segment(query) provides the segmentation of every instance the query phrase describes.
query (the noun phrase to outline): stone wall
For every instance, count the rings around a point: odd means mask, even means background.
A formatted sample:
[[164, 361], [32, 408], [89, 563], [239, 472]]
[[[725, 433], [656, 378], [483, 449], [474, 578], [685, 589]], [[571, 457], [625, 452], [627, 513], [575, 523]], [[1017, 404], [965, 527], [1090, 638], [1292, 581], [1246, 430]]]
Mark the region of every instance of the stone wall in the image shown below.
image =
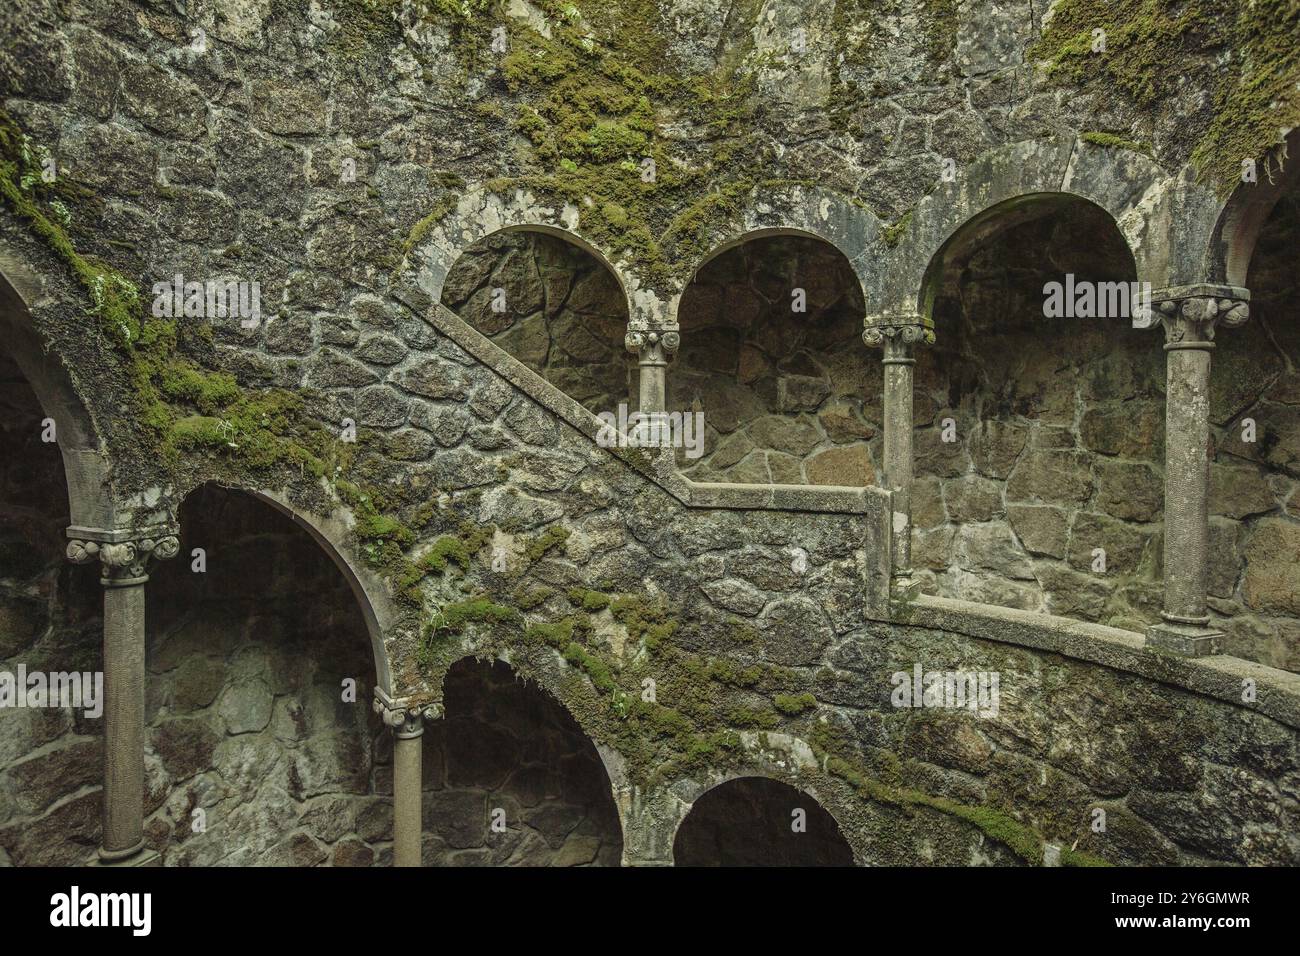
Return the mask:
[[[1159, 619], [1164, 445], [1164, 357], [1161, 332], [1133, 330], [1125, 319], [1045, 319], [1042, 310], [1046, 281], [1133, 281], [1133, 261], [1113, 224], [1098, 207], [1075, 201], [971, 242], [943, 274], [936, 309], [937, 344], [919, 351], [914, 408], [917, 447], [914, 562], [931, 593], [1047, 612], [1138, 630]], [[694, 278], [679, 306], [683, 345], [668, 370], [669, 409], [705, 412], [704, 457], [677, 456], [684, 473], [698, 480], [852, 485], [876, 483], [881, 383], [880, 356], [862, 345], [860, 288], [844, 257], [816, 239], [782, 237], [751, 240], [712, 259]], [[1291, 419], [1297, 346], [1289, 310], [1293, 292], [1280, 250], [1295, 231], [1293, 200], [1280, 207], [1263, 240], [1252, 281], [1256, 297], [1254, 322], [1220, 336], [1212, 380], [1219, 449], [1212, 471], [1211, 601], [1229, 653], [1286, 669], [1300, 668], [1299, 581], [1286, 576], [1293, 563], [1272, 555], [1296, 554], [1300, 439]], [[492, 331], [489, 293], [497, 282], [528, 313], [550, 259], [520, 250], [545, 249], [574, 269], [574, 286], [602, 273], [586, 255], [551, 236], [504, 237], [466, 254], [444, 294], [479, 331]], [[506, 329], [492, 335], [497, 343], [596, 412], [610, 408], [628, 363], [614, 349], [622, 330], [621, 298], [611, 280], [591, 313], [614, 360], [576, 364], [568, 351], [561, 372]], [[1250, 413], [1258, 419], [1259, 443], [1233, 442], [1232, 424]], [[808, 313], [790, 311], [793, 289], [807, 291]], [[1106, 552], [1104, 571], [1095, 570], [1098, 547]], [[945, 422], [951, 420], [953, 442], [943, 441]], [[527, 318], [541, 328], [542, 311]], [[577, 334], [571, 317], [563, 334]]]
[[[802, 236], [753, 239], [706, 262], [683, 294], [678, 314], [683, 345], [668, 367], [668, 409], [704, 413], [705, 434], [700, 455], [677, 454], [683, 472], [700, 481], [864, 486], [875, 482], [873, 439], [879, 431], [879, 365], [861, 343], [862, 296], [860, 286], [843, 254], [824, 242]], [[615, 411], [620, 400], [637, 409], [635, 357], [625, 354], [622, 343], [627, 324], [626, 302], [614, 278], [590, 256], [554, 236], [524, 232], [478, 242], [460, 258], [444, 285], [443, 303], [505, 350], [595, 412]], [[493, 292], [499, 289], [505, 312], [492, 311]]]
[[[368, 865], [384, 853], [392, 813], [375, 756], [382, 729], [369, 704], [374, 678], [366, 627], [345, 579], [309, 535], [271, 507], [245, 495], [206, 485], [188, 496], [181, 513], [181, 554], [156, 568], [150, 583], [150, 640], [147, 657], [147, 839], [169, 865], [257, 864], [308, 865]], [[206, 571], [195, 572], [193, 550], [203, 548]], [[195, 810], [204, 811], [204, 832], [195, 832]], [[356, 691], [346, 700], [344, 680], [353, 682]]]
[[[1300, 857], [1300, 809], [1287, 791], [1299, 764], [1294, 730], [1268, 718], [1124, 672], [1030, 649], [918, 627], [871, 623], [856, 640], [837, 645], [817, 683], [817, 698], [841, 711], [831, 722], [885, 781], [905, 779], [918, 789], [975, 805], [986, 803], [1007, 808], [1010, 816], [1054, 835], [1054, 840], [1119, 864], [1143, 865], [1263, 862], [1294, 864]], [[842, 831], [866, 833], [866, 863], [902, 863], [919, 858], [950, 864], [1000, 859], [992, 842], [975, 843], [928, 809], [919, 821], [906, 809], [878, 799], [837, 818]], [[999, 707], [994, 711], [890, 707], [898, 672], [911, 678], [918, 663], [923, 670], [999, 674]], [[1093, 831], [1096, 809], [1105, 810], [1105, 832]]]

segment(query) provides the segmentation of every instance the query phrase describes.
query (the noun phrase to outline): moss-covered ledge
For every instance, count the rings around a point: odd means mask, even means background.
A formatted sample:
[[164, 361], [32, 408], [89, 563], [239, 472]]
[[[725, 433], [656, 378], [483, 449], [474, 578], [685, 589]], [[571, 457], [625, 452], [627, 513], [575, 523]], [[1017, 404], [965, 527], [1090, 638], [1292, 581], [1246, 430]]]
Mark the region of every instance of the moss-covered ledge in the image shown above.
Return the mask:
[[[921, 594], [911, 603], [897, 605], [891, 623], [899, 626], [937, 630], [1059, 654], [1069, 658], [1131, 673], [1260, 713], [1290, 727], [1300, 729], [1300, 675], [1225, 655], [1188, 659], [1145, 646], [1144, 637], [1138, 633], [1057, 616]], [[1243, 683], [1253, 680], [1256, 700], [1248, 704], [1242, 700]]]

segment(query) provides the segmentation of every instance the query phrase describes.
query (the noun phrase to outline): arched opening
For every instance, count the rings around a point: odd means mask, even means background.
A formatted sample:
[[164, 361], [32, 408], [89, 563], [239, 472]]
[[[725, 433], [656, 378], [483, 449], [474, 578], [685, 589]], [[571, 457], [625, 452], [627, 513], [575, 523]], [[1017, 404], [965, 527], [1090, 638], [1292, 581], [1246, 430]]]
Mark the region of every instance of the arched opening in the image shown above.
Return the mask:
[[697, 799], [676, 833], [673, 850], [675, 866], [852, 866], [853, 853], [832, 816], [811, 796], [787, 784], [764, 777], [746, 777], [728, 781], [712, 789]]
[[1291, 130], [1279, 147], [1271, 155], [1262, 158], [1254, 165], [1254, 178], [1239, 184], [1226, 204], [1216, 227], [1212, 255], [1212, 269], [1228, 283], [1249, 288], [1256, 250], [1266, 231], [1276, 231], [1276, 224], [1273, 220], [1276, 204], [1290, 197], [1293, 202], [1296, 189], [1300, 187], [1300, 167], [1293, 159], [1300, 147], [1300, 130]]
[[[28, 672], [98, 672], [101, 668], [100, 644], [102, 601], [97, 569], [74, 567], [64, 557], [70, 505], [63, 461], [48, 425], [47, 415], [24, 374], [6, 348], [10, 341], [0, 337], [0, 670], [15, 676], [21, 666]], [[0, 865], [84, 865], [99, 842], [102, 771], [102, 721], [70, 707], [6, 707], [0, 714]]]
[[[1300, 671], [1300, 493], [1300, 265], [1300, 179], [1291, 160], [1267, 214], [1239, 265], [1251, 295], [1251, 316], [1247, 325], [1218, 333], [1212, 362], [1210, 415], [1215, 456], [1211, 462], [1210, 521], [1211, 533], [1209, 599], [1218, 624], [1225, 632], [1223, 651], [1290, 671]], [[1263, 180], [1253, 189], [1267, 189]]]
[[919, 349], [916, 364], [912, 560], [926, 590], [940, 595], [1070, 616], [1138, 629], [1157, 618], [1160, 602], [1159, 533], [1163, 499], [1164, 356], [1160, 331], [1132, 327], [1141, 299], [1133, 256], [1111, 215], [1091, 202], [1065, 194], [1040, 194], [1007, 201], [973, 218], [944, 243], [927, 270], [922, 302], [930, 309], [937, 336], [935, 347]]
[[444, 681], [445, 718], [429, 724], [424, 734], [423, 855], [425, 865], [618, 866], [622, 852], [621, 828], [607, 773], [593, 745], [567, 711], [539, 686], [519, 680], [507, 664], [466, 659], [452, 665]]
[[146, 839], [168, 865], [370, 865], [391, 851], [391, 800], [377, 784], [376, 762], [383, 730], [371, 707], [374, 667], [365, 617], [346, 578], [312, 536], [284, 513], [250, 494], [208, 484], [189, 494], [180, 508], [181, 548], [178, 557], [155, 568], [151, 581], [147, 665]]
[[614, 272], [593, 253], [549, 231], [520, 229], [497, 232], [476, 242], [463, 252], [449, 271], [442, 288], [442, 303], [505, 351], [594, 412], [615, 411], [621, 401], [635, 409], [635, 365], [623, 348], [629, 315], [626, 296]]
[[867, 486], [875, 482], [881, 389], [879, 367], [860, 340], [864, 310], [861, 286], [846, 256], [828, 242], [807, 235], [764, 235], [734, 244], [702, 265], [683, 293], [678, 312], [682, 346], [668, 373], [668, 409], [703, 413], [705, 439], [700, 455], [677, 452], [683, 472], [700, 481]]

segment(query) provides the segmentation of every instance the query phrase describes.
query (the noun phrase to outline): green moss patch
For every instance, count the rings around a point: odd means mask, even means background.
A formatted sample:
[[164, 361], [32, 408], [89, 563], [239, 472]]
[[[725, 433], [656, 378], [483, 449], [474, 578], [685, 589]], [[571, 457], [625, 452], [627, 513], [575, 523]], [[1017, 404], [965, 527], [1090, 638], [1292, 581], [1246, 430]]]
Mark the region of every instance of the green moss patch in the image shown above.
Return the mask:
[[[1050, 71], [1061, 81], [1108, 98], [1119, 94], [1150, 119], [1162, 110], [1183, 109], [1181, 94], [1188, 89], [1209, 90], [1213, 109], [1208, 116], [1178, 116], [1193, 134], [1188, 157], [1223, 195], [1239, 184], [1243, 159], [1263, 161], [1266, 169], [1276, 160], [1281, 129], [1300, 126], [1300, 61], [1295, 40], [1300, 34], [1300, 5], [1287, 0], [1063, 0], [1055, 8], [1042, 36], [1029, 54], [1048, 63]], [[1097, 30], [1104, 31], [1105, 51], [1095, 51]]]

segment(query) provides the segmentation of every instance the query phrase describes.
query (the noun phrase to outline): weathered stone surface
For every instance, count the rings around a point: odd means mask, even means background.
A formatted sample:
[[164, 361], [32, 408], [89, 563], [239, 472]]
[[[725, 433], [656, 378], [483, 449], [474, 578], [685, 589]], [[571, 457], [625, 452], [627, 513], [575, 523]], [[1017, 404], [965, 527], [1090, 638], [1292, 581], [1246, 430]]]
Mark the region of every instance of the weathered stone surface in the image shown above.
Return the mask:
[[1004, 479], [1009, 476], [1028, 440], [1028, 431], [1023, 426], [992, 420], [980, 422], [971, 437], [971, 454], [975, 467], [980, 473], [993, 478]]
[[408, 368], [396, 378], [396, 382], [405, 390], [431, 399], [449, 399], [464, 400], [467, 391], [466, 386], [461, 370], [440, 359], [426, 359]]
[[1007, 525], [1001, 522], [992, 522], [985, 524], [964, 525], [959, 528], [954, 546], [957, 561], [963, 569], [975, 571], [992, 571], [1000, 573], [1013, 580], [1032, 580], [1034, 576], [1032, 565], [1017, 547]]
[[809, 481], [814, 485], [868, 486], [875, 483], [876, 475], [867, 445], [860, 444], [823, 450], [808, 459], [805, 468]]
[[949, 520], [960, 523], [989, 521], [1002, 515], [1004, 511], [1001, 494], [1002, 485], [974, 474], [945, 482], [943, 486], [944, 501]]
[[1150, 460], [1158, 460], [1162, 457], [1164, 437], [1164, 413], [1160, 405], [1152, 402], [1128, 402], [1119, 404], [1102, 404], [1085, 410], [1080, 426], [1080, 433], [1084, 446], [1097, 453]]
[[932, 477], [923, 477], [914, 481], [911, 491], [912, 518], [914, 527], [922, 529], [932, 528], [942, 524], [947, 520], [943, 502], [940, 479]]
[[1151, 554], [1152, 535], [1103, 515], [1081, 512], [1076, 515], [1072, 524], [1068, 563], [1081, 570], [1090, 570], [1099, 557], [1093, 553], [1098, 549], [1104, 550], [1106, 573], [1133, 574]]
[[864, 419], [853, 405], [843, 402], [838, 402], [821, 409], [818, 414], [818, 419], [827, 436], [833, 441], [839, 443], [849, 443], [872, 438], [876, 433], [875, 427]]
[[722, 608], [747, 616], [753, 616], [759, 613], [767, 602], [767, 598], [759, 591], [744, 581], [736, 579], [723, 579], [702, 584], [701, 589], [709, 599]]
[[821, 435], [813, 424], [805, 420], [788, 418], [780, 416], [766, 416], [753, 423], [748, 430], [748, 435], [759, 446], [800, 456], [804, 455], [818, 445], [822, 439]]
[[1238, 519], [1273, 511], [1277, 502], [1267, 482], [1256, 467], [1233, 467], [1212, 462], [1210, 470], [1210, 483], [1209, 506], [1212, 514]]
[[1026, 454], [1016, 466], [1007, 483], [1006, 493], [1009, 501], [1024, 502], [1039, 501], [1056, 504], [1082, 504], [1093, 492], [1093, 483], [1088, 467], [1088, 457], [1082, 453], [1070, 451], [1034, 451]]
[[1037, 578], [1043, 589], [1051, 613], [1069, 617], [1095, 621], [1101, 619], [1111, 587], [1103, 578], [1078, 573], [1053, 564], [1043, 564], [1036, 567]]
[[1032, 554], [1058, 558], [1065, 557], [1068, 534], [1069, 519], [1064, 509], [1048, 506], [1022, 505], [1012, 505], [1007, 507], [1007, 516], [1014, 531], [1026, 549]]
[[1245, 543], [1244, 552], [1246, 570], [1242, 588], [1246, 604], [1256, 611], [1300, 615], [1300, 524], [1281, 518], [1264, 518], [1257, 523]]
[[[736, 7], [723, 18], [699, 0], [677, 0], [654, 27], [687, 92], [720, 68], [755, 79], [736, 101], [646, 112], [626, 89], [616, 3], [599, 17], [600, 123], [575, 132], [557, 124], [545, 71], [525, 70], [534, 31], [513, 29], [509, 84], [467, 75], [446, 10], [381, 28], [317, 3], [297, 18], [269, 0], [240, 0], [203, 12], [207, 49], [195, 50], [179, 5], [18, 1], [0, 55], [0, 107], [58, 161], [59, 187], [36, 185], [86, 261], [113, 267], [142, 289], [177, 272], [258, 280], [270, 320], [257, 329], [177, 321], [177, 347], [104, 348], [87, 293], [24, 218], [0, 214], [0, 242], [18, 265], [19, 331], [0, 340], [0, 657], [95, 668], [103, 597], [94, 569], [63, 562], [64, 531], [87, 511], [120, 509], [119, 523], [179, 512], [183, 556], [154, 570], [149, 590], [146, 837], [170, 865], [392, 862], [392, 740], [368, 709], [373, 684], [446, 705], [424, 737], [428, 864], [590, 864], [665, 860], [679, 803], [699, 799], [697, 786], [755, 764], [817, 796], [861, 863], [1015, 863], [996, 838], [955, 815], [866, 800], [804, 750], [812, 730], [872, 776], [1013, 817], [1047, 839], [1124, 863], [1296, 863], [1294, 706], [1282, 668], [1300, 668], [1294, 544], [1300, 438], [1293, 294], [1295, 204], [1284, 198], [1264, 226], [1251, 261], [1252, 323], [1219, 335], [1210, 384], [1215, 452], [1208, 590], [1225, 648], [1265, 666], [1156, 658], [1134, 638], [1041, 611], [1140, 628], [1157, 614], [1166, 352], [1126, 321], [1044, 320], [1043, 283], [1064, 275], [1126, 279], [1153, 262], [1178, 281], [1204, 279], [1207, 243], [1222, 209], [1207, 187], [1182, 174], [1208, 96], [1200, 61], [1231, 74], [1243, 61], [1210, 16], [1148, 131], [1124, 96], [1096, 96], [1024, 62], [1045, 28], [1042, 4], [957, 5], [954, 17], [863, 8], [846, 32], [832, 0]], [[882, 365], [860, 338], [867, 312], [908, 313], [922, 302], [939, 337], [915, 365], [914, 562], [927, 589], [1034, 611], [984, 632], [958, 611], [942, 631], [868, 619], [864, 598], [879, 586], [883, 495], [708, 488], [722, 506], [701, 508], [665, 462], [640, 470], [590, 442], [589, 425], [503, 352], [593, 412], [636, 403], [640, 373], [623, 346], [628, 323], [680, 321], [682, 346], [666, 369], [669, 408], [706, 412], [709, 456], [682, 465], [705, 480], [868, 485], [882, 456]], [[71, 713], [8, 711], [0, 752], [0, 864], [84, 862], [98, 840], [98, 722]], [[882, 678], [915, 662], [996, 670], [1007, 683], [999, 717], [897, 712]], [[529, 624], [574, 618], [574, 642], [525, 639], [515, 619], [424, 635], [424, 624], [487, 599], [527, 613]], [[165, 448], [170, 417], [232, 418], [249, 433], [223, 445]], [[62, 412], [81, 403], [114, 481], [80, 473]], [[593, 736], [636, 783], [621, 828]], [[661, 709], [619, 711], [643, 670], [660, 675]], [[1158, 157], [1078, 139], [1097, 128], [1152, 141]], [[635, 162], [652, 139], [667, 182], [636, 184]], [[167, 406], [134, 416], [142, 381], [143, 356]], [[51, 378], [34, 406], [9, 349]], [[236, 377], [247, 404], [212, 397], [210, 371]], [[501, 655], [535, 683], [524, 696], [486, 660]], [[600, 194], [607, 173], [639, 192], [635, 205]], [[1230, 690], [1248, 672], [1266, 691], [1248, 708]], [[496, 570], [478, 531], [508, 543], [509, 569]], [[555, 33], [529, 4], [507, 4], [507, 17]], [[1077, 836], [1096, 805], [1111, 810], [1111, 829]], [[218, 486], [274, 495], [292, 518]], [[672, 801], [637, 777], [662, 771], [676, 788]], [[45, 411], [59, 420], [59, 445], [37, 441]], [[356, 448], [336, 441], [344, 417], [364, 429]], [[935, 182], [943, 156], [958, 159], [959, 183]], [[588, 62], [563, 77], [582, 104]], [[444, 569], [411, 566], [442, 540]], [[301, 395], [306, 413], [257, 415]], [[208, 571], [189, 571], [189, 547], [207, 549]], [[737, 855], [769, 849], [750, 826]], [[1259, 441], [1240, 439], [1245, 414], [1258, 420]], [[1091, 572], [1093, 547], [1107, 550], [1106, 575]], [[789, 49], [794, 27], [808, 30], [806, 50]], [[764, 170], [753, 191], [732, 173]]]
[[1095, 505], [1107, 514], [1128, 521], [1147, 522], [1158, 518], [1163, 506], [1163, 478], [1154, 467], [1146, 464], [1100, 460], [1095, 463], [1096, 493]]

